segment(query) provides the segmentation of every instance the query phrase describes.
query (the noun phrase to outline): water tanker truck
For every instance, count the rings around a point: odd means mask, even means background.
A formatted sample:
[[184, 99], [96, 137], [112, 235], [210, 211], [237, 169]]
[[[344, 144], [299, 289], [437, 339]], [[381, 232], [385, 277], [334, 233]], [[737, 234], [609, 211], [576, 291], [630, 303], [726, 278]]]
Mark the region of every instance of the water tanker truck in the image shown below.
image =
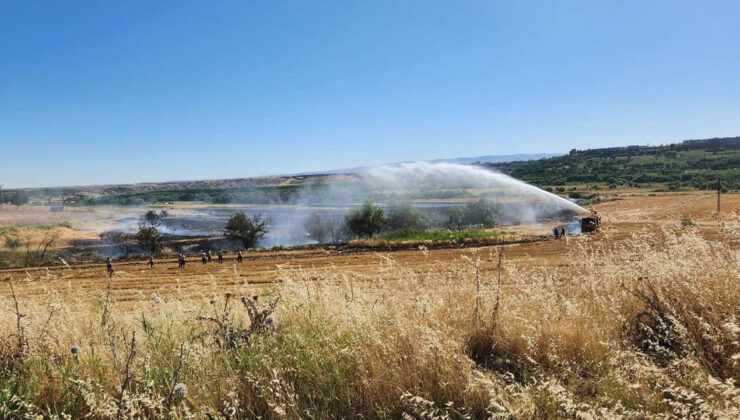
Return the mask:
[[592, 211], [591, 215], [584, 217], [580, 219], [581, 228], [581, 232], [584, 233], [596, 232], [600, 230], [601, 222], [601, 218], [596, 211]]

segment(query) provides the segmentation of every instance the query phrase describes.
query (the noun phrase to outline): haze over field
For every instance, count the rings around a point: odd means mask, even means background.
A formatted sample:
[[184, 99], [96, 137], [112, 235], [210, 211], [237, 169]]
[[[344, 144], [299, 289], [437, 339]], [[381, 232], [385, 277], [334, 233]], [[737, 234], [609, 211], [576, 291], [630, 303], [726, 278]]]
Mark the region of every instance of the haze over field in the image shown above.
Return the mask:
[[[484, 196], [497, 206], [496, 224], [500, 226], [529, 225], [541, 225], [540, 230], [546, 233], [549, 229], [542, 223], [569, 222], [574, 216], [588, 212], [572, 201], [492, 170], [461, 164], [416, 162], [370, 168], [348, 177], [310, 179], [301, 184], [289, 200], [268, 204], [267, 197], [254, 196], [253, 201], [224, 206], [185, 202], [158, 204], [170, 214], [161, 221], [160, 229], [164, 234], [221, 238], [228, 218], [239, 210], [252, 214], [259, 213], [268, 221], [269, 233], [258, 245], [266, 247], [281, 245], [285, 246], [309, 244], [317, 242], [306, 235], [306, 222], [313, 214], [342, 220], [351, 209], [368, 200], [374, 200], [386, 209], [400, 203], [412, 205], [428, 218], [428, 228], [440, 229], [446, 227], [448, 210]], [[139, 205], [128, 207], [120, 207], [116, 210], [92, 207], [89, 214], [77, 226], [86, 230], [93, 229], [101, 234], [109, 231], [135, 234], [141, 223], [141, 216], [149, 207]], [[118, 256], [112, 250], [109, 256]]]

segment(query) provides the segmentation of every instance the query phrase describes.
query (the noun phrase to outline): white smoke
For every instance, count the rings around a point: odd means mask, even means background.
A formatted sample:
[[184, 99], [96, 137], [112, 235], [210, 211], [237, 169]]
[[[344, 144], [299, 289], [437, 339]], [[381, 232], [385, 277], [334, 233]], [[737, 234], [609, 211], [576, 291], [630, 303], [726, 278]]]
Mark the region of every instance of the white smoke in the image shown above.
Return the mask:
[[[553, 220], [565, 221], [580, 213], [589, 212], [571, 201], [504, 174], [480, 167], [448, 163], [416, 162], [375, 167], [360, 173], [338, 177], [327, 185], [308, 184], [301, 191], [295, 207], [296, 212], [288, 217], [275, 217], [273, 227], [292, 237], [305, 236], [305, 222], [311, 213], [341, 215], [366, 200], [372, 200], [383, 205], [395, 201], [406, 201], [415, 202], [417, 206], [455, 206], [482, 196], [489, 198], [499, 206], [501, 223], [508, 225], [540, 223]], [[439, 217], [443, 218], [447, 215], [444, 211]]]
[[[447, 163], [417, 162], [375, 167], [360, 173], [317, 177], [317, 182], [306, 181], [292, 201], [280, 204], [250, 204], [228, 209], [212, 208], [193, 210], [179, 208], [170, 210], [170, 214], [159, 227], [166, 234], [220, 237], [227, 220], [235, 211], [244, 211], [251, 215], [260, 212], [269, 223], [269, 234], [260, 241], [260, 246], [291, 245], [311, 243], [306, 231], [306, 222], [313, 213], [326, 220], [343, 220], [346, 213], [366, 200], [371, 200], [384, 206], [396, 202], [407, 202], [420, 208], [432, 222], [432, 228], [442, 228], [447, 220], [448, 207], [462, 205], [479, 197], [487, 197], [498, 205], [500, 213], [497, 222], [502, 225], [533, 224], [556, 221], [561, 222], [571, 221], [574, 216], [588, 211], [571, 201], [501, 173], [475, 166]], [[115, 220], [119, 225], [117, 230], [132, 232], [138, 227], [143, 209], [139, 213]]]

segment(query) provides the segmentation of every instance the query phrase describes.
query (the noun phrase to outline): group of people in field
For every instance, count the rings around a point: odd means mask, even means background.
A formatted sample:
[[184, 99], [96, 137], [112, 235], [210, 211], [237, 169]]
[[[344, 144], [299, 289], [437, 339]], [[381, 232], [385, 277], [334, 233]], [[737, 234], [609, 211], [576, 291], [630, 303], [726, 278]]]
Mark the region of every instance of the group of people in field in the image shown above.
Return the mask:
[[[203, 251], [200, 253], [202, 265], [205, 265], [213, 261], [212, 255], [210, 250]], [[186, 264], [186, 255], [180, 251], [177, 258], [179, 269], [184, 269]], [[105, 260], [106, 264], [106, 268], [109, 276], [113, 276], [114, 270], [110, 256]], [[217, 261], [220, 265], [224, 263], [224, 254], [222, 250], [217, 251]], [[236, 262], [240, 264], [243, 262], [243, 254], [239, 249], [236, 253]], [[150, 268], [154, 268], [155, 260], [153, 256], [149, 256], [147, 264]]]
[[566, 236], [566, 231], [565, 227], [561, 226], [557, 227], [554, 227], [553, 230], [553, 234], [556, 240], [564, 237]]
[[[201, 251], [201, 261], [202, 265], [206, 265], [214, 261], [213, 260], [211, 250]], [[179, 264], [179, 268], [185, 268], [185, 261], [186, 257], [183, 253], [179, 253], [179, 258], [178, 256]], [[223, 251], [219, 249], [217, 253], [217, 261], [220, 265], [224, 263], [224, 255]], [[236, 262], [240, 264], [243, 262], [243, 257], [242, 253], [239, 249], [236, 253]]]

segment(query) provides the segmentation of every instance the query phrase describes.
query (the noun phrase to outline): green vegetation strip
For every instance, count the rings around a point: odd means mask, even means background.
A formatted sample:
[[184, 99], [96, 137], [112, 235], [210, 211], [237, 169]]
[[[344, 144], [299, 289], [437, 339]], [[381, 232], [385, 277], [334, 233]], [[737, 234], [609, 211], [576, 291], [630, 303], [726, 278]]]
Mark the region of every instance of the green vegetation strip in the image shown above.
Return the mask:
[[390, 241], [436, 241], [461, 241], [467, 239], [476, 239], [501, 237], [507, 234], [506, 232], [485, 230], [469, 230], [461, 231], [439, 230], [432, 231], [414, 230], [407, 230], [398, 230], [379, 236], [378, 239]]

